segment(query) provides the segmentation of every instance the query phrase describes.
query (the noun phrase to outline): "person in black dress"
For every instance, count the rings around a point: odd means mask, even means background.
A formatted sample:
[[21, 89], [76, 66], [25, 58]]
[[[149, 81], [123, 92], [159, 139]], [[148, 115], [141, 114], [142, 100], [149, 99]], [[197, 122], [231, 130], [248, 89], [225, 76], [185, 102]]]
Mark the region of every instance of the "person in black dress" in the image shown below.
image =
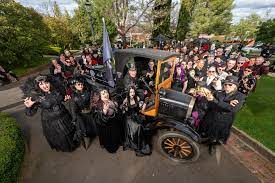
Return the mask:
[[96, 128], [93, 117], [94, 118], [91, 107], [91, 99], [93, 98], [94, 92], [90, 86], [85, 82], [85, 78], [78, 76], [79, 77], [75, 77], [71, 80], [73, 92], [72, 96], [72, 100], [70, 100], [70, 110], [72, 114], [73, 122], [76, 126], [76, 133], [75, 137], [80, 143], [81, 141], [86, 150], [89, 146], [91, 139], [95, 137], [96, 135]]
[[41, 75], [35, 78], [29, 78], [25, 84], [21, 88], [24, 93], [26, 97], [24, 103], [26, 107], [26, 112], [25, 110], [27, 116], [33, 116], [37, 112], [38, 108], [41, 108], [41, 117], [43, 133], [47, 141], [51, 148], [57, 150], [55, 151], [71, 152], [76, 149], [78, 145], [73, 139], [75, 131], [75, 128], [72, 122], [72, 118], [69, 112], [63, 104], [63, 101], [69, 99], [69, 97], [62, 95], [59, 91], [57, 87], [55, 89], [49, 76]]
[[124, 146], [124, 150], [129, 149], [131, 149], [135, 151], [137, 156], [141, 156], [150, 154], [151, 153], [149, 145], [146, 142], [145, 134], [144, 129], [144, 120], [140, 114], [140, 110], [145, 109], [145, 105], [136, 94], [136, 91], [134, 86], [130, 86], [128, 89], [126, 98], [125, 99], [122, 104], [121, 108], [124, 114], [125, 138]]
[[110, 96], [108, 90], [104, 89], [100, 91], [100, 94], [99, 99], [96, 103], [95, 110], [95, 120], [97, 128], [97, 132], [99, 139], [100, 144], [102, 148], [105, 148], [108, 152], [113, 153], [114, 153], [118, 150], [122, 140], [121, 123], [121, 119], [119, 119], [119, 114], [118, 107], [117, 103], [111, 100], [109, 96]]

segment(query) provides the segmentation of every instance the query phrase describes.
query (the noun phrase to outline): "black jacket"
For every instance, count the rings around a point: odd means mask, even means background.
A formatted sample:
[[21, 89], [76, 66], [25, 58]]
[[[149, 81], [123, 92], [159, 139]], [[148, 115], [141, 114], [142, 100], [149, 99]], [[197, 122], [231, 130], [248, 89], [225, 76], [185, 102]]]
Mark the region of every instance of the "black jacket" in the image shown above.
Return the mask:
[[[208, 127], [208, 134], [211, 140], [220, 140], [225, 144], [229, 136], [230, 130], [230, 129], [233, 123], [235, 114], [240, 110], [243, 105], [245, 101], [245, 95], [237, 91], [235, 93], [231, 94], [227, 94], [223, 91], [222, 91], [214, 93], [214, 95], [215, 99], [211, 102], [209, 102], [208, 109], [208, 110], [205, 117], [205, 121]], [[230, 101], [232, 101], [233, 100], [238, 100], [239, 103], [235, 106], [234, 107], [230, 105]]]

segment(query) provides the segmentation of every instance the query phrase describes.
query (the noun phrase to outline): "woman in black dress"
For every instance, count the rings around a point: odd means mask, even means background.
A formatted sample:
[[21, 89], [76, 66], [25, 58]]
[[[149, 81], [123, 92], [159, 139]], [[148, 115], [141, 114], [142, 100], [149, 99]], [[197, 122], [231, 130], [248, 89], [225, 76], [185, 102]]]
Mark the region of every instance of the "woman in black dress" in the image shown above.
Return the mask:
[[111, 153], [115, 153], [118, 149], [121, 144], [122, 139], [121, 132], [121, 122], [119, 118], [118, 107], [117, 103], [111, 100], [109, 96], [110, 96], [108, 90], [104, 89], [100, 91], [100, 96], [98, 102], [96, 103], [95, 110], [95, 120], [97, 128], [97, 131], [101, 147], [106, 149], [107, 151]]
[[62, 102], [69, 99], [68, 95], [64, 97], [52, 84], [53, 83], [49, 76], [41, 76], [41, 75], [33, 79], [29, 79], [24, 85], [21, 89], [22, 89], [25, 94], [26, 98], [24, 102], [26, 109], [26, 115], [33, 116], [37, 112], [38, 108], [41, 108], [41, 117], [43, 133], [51, 148], [57, 150], [55, 151], [71, 152], [76, 149], [78, 145], [73, 139], [75, 131], [71, 116], [68, 111], [65, 107]]
[[137, 156], [147, 155], [151, 153], [149, 145], [146, 142], [145, 134], [143, 124], [144, 126], [144, 121], [139, 111], [145, 108], [145, 106], [143, 103], [136, 94], [135, 88], [134, 86], [130, 86], [127, 93], [127, 96], [123, 102], [122, 106], [121, 107], [123, 112], [125, 116], [124, 118], [125, 128], [125, 135], [124, 150], [129, 149], [135, 150]]
[[73, 122], [76, 126], [76, 133], [75, 138], [80, 142], [81, 142], [85, 149], [87, 149], [90, 143], [92, 138], [96, 137], [96, 128], [93, 117], [94, 118], [91, 107], [91, 100], [93, 97], [94, 92], [90, 86], [85, 82], [85, 78], [84, 78], [80, 76], [73, 78], [71, 82], [73, 92], [72, 95], [72, 100], [70, 100], [70, 110], [72, 115], [73, 121], [72, 119]]

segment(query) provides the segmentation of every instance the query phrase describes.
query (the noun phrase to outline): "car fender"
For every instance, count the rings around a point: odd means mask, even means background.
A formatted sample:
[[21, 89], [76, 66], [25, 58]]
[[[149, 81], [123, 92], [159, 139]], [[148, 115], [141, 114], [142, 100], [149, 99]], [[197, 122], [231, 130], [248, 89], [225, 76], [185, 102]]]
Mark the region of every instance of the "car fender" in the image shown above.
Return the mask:
[[194, 140], [195, 142], [200, 143], [201, 141], [200, 135], [189, 126], [188, 125], [184, 123], [173, 119], [167, 118], [158, 118], [158, 120], [156, 120], [152, 126], [156, 129], [162, 129], [173, 128], [185, 134]]

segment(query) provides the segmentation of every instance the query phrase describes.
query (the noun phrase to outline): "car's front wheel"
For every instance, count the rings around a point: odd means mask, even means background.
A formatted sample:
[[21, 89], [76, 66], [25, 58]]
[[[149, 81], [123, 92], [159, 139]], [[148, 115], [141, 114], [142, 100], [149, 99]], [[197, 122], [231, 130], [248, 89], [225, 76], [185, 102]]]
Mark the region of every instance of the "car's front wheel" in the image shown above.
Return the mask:
[[182, 133], [178, 131], [160, 131], [159, 135], [157, 139], [157, 150], [165, 157], [175, 162], [180, 163], [184, 163], [193, 162], [197, 160], [199, 158], [200, 154], [199, 145], [189, 137], [183, 133]]

